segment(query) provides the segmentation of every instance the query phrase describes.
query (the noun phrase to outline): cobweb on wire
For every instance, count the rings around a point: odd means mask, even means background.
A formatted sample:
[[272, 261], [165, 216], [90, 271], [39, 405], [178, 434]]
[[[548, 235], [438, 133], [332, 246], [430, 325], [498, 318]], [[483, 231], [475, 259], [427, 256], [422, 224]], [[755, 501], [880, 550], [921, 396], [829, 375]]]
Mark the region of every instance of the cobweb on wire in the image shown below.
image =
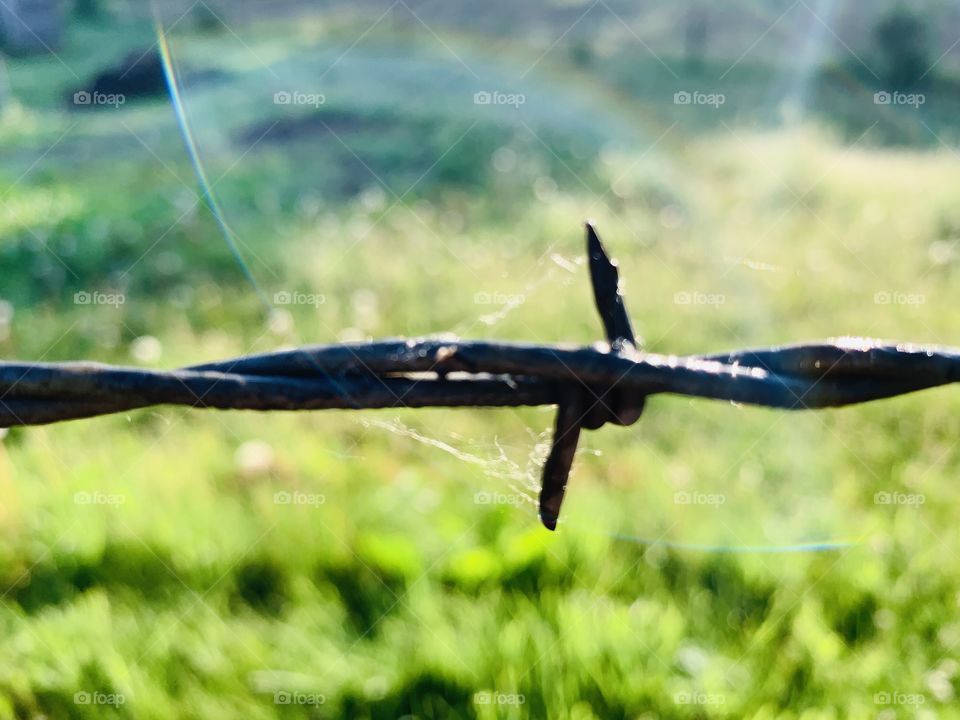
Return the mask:
[[550, 431], [535, 433], [529, 429], [527, 434], [532, 446], [523, 464], [514, 459], [516, 448], [507, 448], [496, 436], [492, 441], [486, 442], [464, 437], [457, 433], [447, 433], [445, 439], [423, 433], [405, 424], [398, 417], [389, 421], [361, 418], [359, 422], [365, 427], [379, 428], [395, 435], [415, 441], [432, 450], [443, 452], [463, 462], [479, 468], [485, 477], [502, 484], [529, 510], [532, 517], [536, 518], [537, 499], [540, 485], [540, 475], [550, 447]]

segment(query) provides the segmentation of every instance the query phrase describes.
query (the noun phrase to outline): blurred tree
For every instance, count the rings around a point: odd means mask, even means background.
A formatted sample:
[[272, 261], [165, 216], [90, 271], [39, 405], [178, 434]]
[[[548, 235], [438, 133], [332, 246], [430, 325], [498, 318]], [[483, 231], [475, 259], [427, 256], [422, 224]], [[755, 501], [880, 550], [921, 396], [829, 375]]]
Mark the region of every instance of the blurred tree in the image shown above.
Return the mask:
[[699, 3], [692, 3], [687, 9], [686, 13], [684, 42], [685, 60], [689, 71], [700, 71], [704, 65], [704, 59], [709, 33], [709, 14], [707, 8]]
[[595, 56], [593, 47], [589, 40], [585, 39], [579, 39], [572, 43], [569, 48], [570, 60], [577, 66], [581, 68], [588, 68], [592, 66]]
[[78, 18], [88, 20], [97, 19], [101, 17], [102, 11], [101, 0], [75, 0], [74, 9], [74, 15]]
[[5, 59], [0, 54], [0, 115], [5, 110], [11, 96], [9, 80]]
[[931, 65], [928, 49], [928, 38], [927, 25], [923, 17], [906, 6], [899, 5], [878, 19], [873, 31], [873, 36], [877, 51], [876, 55], [878, 73], [886, 88], [900, 90], [914, 89], [923, 80]]
[[46, 53], [59, 49], [63, 33], [63, 17], [60, 4], [57, 0], [3, 0], [0, 4], [0, 40], [4, 49], [13, 54]]
[[225, 26], [219, 10], [215, 10], [205, 3], [201, 3], [194, 7], [192, 20], [197, 30], [203, 33], [209, 33], [213, 34], [218, 33], [224, 30]]

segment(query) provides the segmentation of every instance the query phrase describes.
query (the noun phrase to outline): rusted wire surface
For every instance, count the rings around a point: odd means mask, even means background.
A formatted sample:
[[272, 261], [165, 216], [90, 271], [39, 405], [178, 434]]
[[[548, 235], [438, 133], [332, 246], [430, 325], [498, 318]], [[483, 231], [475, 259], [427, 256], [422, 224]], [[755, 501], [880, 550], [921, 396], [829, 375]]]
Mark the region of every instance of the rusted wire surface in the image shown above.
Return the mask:
[[605, 329], [606, 344], [588, 347], [434, 339], [377, 341], [369, 343], [316, 346], [239, 358], [164, 372], [87, 363], [0, 363], [0, 427], [45, 424], [163, 405], [238, 410], [300, 410], [447, 407], [503, 407], [558, 405], [552, 449], [544, 466], [539, 515], [547, 528], [555, 528], [581, 429], [597, 429], [607, 423], [627, 426], [639, 420], [647, 395], [667, 393], [791, 410], [815, 409], [861, 403], [955, 382], [960, 378], [960, 351], [856, 338], [702, 356], [669, 356], [639, 352], [620, 290], [616, 264], [609, 259], [592, 225], [587, 225], [587, 250], [595, 302]]

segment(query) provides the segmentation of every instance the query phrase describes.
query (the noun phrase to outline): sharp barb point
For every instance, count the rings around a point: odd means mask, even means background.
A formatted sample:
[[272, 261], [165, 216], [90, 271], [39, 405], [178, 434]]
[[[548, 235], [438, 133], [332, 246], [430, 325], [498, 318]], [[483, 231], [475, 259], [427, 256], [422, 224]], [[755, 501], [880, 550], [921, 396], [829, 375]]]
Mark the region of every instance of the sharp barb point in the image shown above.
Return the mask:
[[613, 346], [625, 343], [635, 344], [635, 338], [619, 286], [619, 274], [616, 264], [609, 258], [593, 225], [587, 222], [587, 249], [591, 279], [596, 307], [603, 323], [607, 340]]
[[544, 526], [551, 531], [555, 530], [578, 443], [581, 429], [580, 423], [583, 416], [583, 400], [579, 388], [566, 389], [558, 405], [555, 427], [551, 450], [543, 469], [542, 486], [539, 501], [539, 515]]

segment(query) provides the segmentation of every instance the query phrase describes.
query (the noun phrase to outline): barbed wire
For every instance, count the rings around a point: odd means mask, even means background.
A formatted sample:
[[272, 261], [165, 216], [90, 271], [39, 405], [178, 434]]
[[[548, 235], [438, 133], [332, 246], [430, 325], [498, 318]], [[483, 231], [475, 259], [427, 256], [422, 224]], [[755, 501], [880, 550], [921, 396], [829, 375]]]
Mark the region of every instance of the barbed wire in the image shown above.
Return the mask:
[[700, 356], [671, 356], [638, 351], [619, 285], [619, 274], [592, 225], [587, 224], [587, 251], [595, 303], [605, 329], [606, 343], [588, 347], [473, 341], [439, 338], [315, 346], [249, 356], [170, 371], [157, 371], [89, 363], [36, 363], [0, 362], [0, 427], [37, 425], [110, 414], [159, 405], [255, 411], [396, 408], [558, 406], [552, 446], [544, 466], [539, 511], [544, 526], [555, 529], [581, 429], [597, 429], [608, 423], [628, 426], [639, 420], [647, 396], [666, 393], [790, 410], [836, 407], [891, 397], [960, 380], [960, 351], [909, 344], [891, 344], [864, 338], [843, 338], [822, 342]]

